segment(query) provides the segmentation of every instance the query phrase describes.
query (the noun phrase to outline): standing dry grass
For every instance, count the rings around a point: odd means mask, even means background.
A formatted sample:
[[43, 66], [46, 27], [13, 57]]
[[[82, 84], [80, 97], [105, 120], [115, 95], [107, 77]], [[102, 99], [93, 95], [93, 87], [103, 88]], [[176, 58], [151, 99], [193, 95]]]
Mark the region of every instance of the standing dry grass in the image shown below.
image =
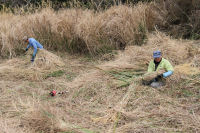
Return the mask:
[[155, 23], [155, 12], [153, 8], [150, 4], [141, 4], [131, 7], [122, 5], [113, 7], [105, 11], [95, 12], [87, 10], [77, 9], [68, 9], [56, 12], [49, 8], [43, 9], [42, 11], [31, 14], [22, 15], [2, 14], [0, 16], [2, 21], [0, 21], [0, 30], [1, 34], [0, 39], [1, 56], [5, 56], [9, 55], [11, 57], [23, 51], [21, 50], [25, 47], [22, 41], [23, 36], [25, 35], [36, 38], [40, 42], [43, 44], [46, 49], [58, 50], [63, 51], [68, 51], [82, 53], [99, 54], [97, 53], [105, 52], [111, 49], [124, 49], [126, 45], [139, 45], [143, 44], [146, 39], [147, 32], [153, 28]]

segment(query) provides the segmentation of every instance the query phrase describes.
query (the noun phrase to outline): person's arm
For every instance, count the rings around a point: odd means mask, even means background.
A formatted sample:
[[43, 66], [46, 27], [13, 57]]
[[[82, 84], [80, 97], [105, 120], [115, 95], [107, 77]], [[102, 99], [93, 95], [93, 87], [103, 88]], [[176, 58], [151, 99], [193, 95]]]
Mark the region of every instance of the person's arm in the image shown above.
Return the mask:
[[163, 77], [165, 78], [172, 75], [173, 73], [174, 72], [170, 70], [170, 71], [163, 73]]
[[166, 59], [165, 65], [167, 72], [163, 73], [163, 77], [165, 78], [172, 75], [174, 71], [173, 67], [169, 61], [167, 60]]
[[30, 44], [28, 44], [27, 49], [26, 47], [25, 51], [28, 51], [29, 47], [30, 49]]

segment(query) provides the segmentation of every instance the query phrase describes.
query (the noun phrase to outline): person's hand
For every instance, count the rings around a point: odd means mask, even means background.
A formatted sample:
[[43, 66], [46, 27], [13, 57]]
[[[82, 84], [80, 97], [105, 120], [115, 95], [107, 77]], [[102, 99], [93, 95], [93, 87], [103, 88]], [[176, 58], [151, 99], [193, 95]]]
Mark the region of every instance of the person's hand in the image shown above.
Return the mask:
[[24, 52], [25, 56], [27, 54], [28, 48], [26, 48]]
[[159, 79], [163, 77], [163, 74], [159, 74], [161, 75], [157, 75], [156, 79], [157, 78]]

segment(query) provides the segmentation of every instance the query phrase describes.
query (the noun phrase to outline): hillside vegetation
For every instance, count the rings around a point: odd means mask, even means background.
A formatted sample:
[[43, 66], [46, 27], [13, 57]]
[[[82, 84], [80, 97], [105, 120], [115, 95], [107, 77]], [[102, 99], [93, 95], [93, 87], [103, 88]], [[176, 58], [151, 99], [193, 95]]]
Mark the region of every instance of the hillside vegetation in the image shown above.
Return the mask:
[[[185, 0], [179, 0], [175, 2], [171, 0], [166, 1], [160, 1], [152, 3], [146, 3], [134, 5], [115, 5], [108, 9], [104, 10], [100, 8], [95, 10], [89, 10], [84, 7], [84, 3], [79, 3], [80, 6], [72, 4], [70, 8], [55, 11], [52, 4], [43, 2], [43, 5], [36, 8], [32, 7], [10, 8], [3, 9], [0, 18], [1, 19], [0, 24], [0, 42], [1, 56], [15, 56], [20, 53], [24, 46], [21, 40], [24, 35], [26, 35], [37, 38], [47, 49], [58, 51], [62, 50], [74, 53], [101, 54], [114, 49], [123, 49], [129, 45], [142, 45], [147, 39], [147, 34], [156, 28], [161, 31], [163, 31], [167, 34], [177, 38], [199, 39], [199, 30], [200, 26], [199, 13], [200, 8], [198, 0], [189, 1]], [[88, 6], [92, 8], [92, 5]], [[78, 6], [75, 8], [72, 6]]]
[[[0, 94], [0, 132], [5, 133], [172, 133], [178, 132], [189, 133], [200, 132], [200, 108], [199, 104], [200, 98], [200, 68], [199, 27], [200, 21], [198, 15], [199, 8], [198, 0], [186, 1], [188, 0], [178, 0], [174, 2], [173, 0], [158, 0], [153, 2], [147, 1], [134, 1], [134, 3], [127, 1], [113, 1], [108, 5], [105, 3], [97, 8], [93, 8], [92, 2], [88, 5], [79, 1], [73, 1], [74, 4], [63, 7], [56, 8], [47, 2], [45, 5], [27, 5], [20, 2], [18, 7], [16, 4], [5, 6], [0, 14]], [[142, 85], [141, 81], [147, 70], [148, 64], [152, 58], [152, 52], [155, 50], [161, 50], [164, 58], [168, 59], [173, 65], [175, 70], [173, 75], [166, 80], [166, 85], [156, 89], [149, 86]], [[33, 51], [24, 52], [26, 45], [22, 40], [25, 35], [35, 38], [44, 45], [45, 50], [39, 51], [33, 64], [31, 64], [30, 59]], [[57, 94], [53, 97], [49, 94], [52, 90], [56, 90]]]
[[49, 49], [57, 51], [59, 50], [80, 53], [85, 53], [96, 54], [100, 53], [115, 49], [124, 49], [126, 45], [141, 45], [145, 42], [148, 30], [152, 30], [155, 22], [155, 14], [150, 5], [144, 4], [139, 4], [139, 5], [132, 7], [120, 5], [120, 6], [113, 7], [105, 11], [99, 12], [94, 12], [89, 10], [75, 9], [71, 9], [63, 10], [56, 12], [48, 8], [44, 9], [40, 12], [32, 14], [21, 15], [3, 14], [0, 16], [2, 21], [0, 23], [1, 39], [0, 43], [1, 49], [1, 55], [3, 56], [8, 54], [11, 56], [18, 54], [16, 52], [21, 50], [24, 46], [22, 39], [25, 35], [36, 38], [44, 45], [46, 49]]

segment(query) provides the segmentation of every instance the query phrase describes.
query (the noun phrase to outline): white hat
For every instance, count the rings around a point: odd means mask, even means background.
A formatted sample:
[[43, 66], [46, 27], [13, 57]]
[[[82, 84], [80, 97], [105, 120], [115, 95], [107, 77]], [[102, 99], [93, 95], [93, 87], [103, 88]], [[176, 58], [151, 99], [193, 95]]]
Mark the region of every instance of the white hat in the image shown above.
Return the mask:
[[29, 37], [25, 36], [23, 37], [23, 41], [25, 41], [29, 39], [27, 38]]

